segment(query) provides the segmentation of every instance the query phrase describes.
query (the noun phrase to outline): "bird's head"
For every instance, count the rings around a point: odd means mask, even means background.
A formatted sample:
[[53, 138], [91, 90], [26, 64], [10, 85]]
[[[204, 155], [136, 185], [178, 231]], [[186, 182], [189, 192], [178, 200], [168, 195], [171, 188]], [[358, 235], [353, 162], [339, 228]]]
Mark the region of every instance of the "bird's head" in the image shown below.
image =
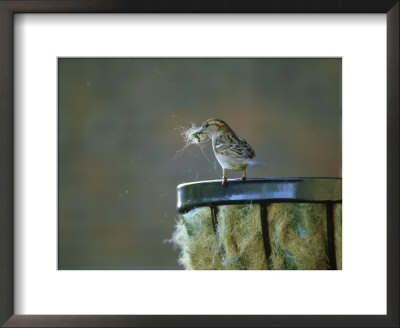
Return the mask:
[[231, 131], [231, 129], [223, 120], [217, 119], [208, 119], [203, 123], [201, 127], [198, 131], [197, 134], [206, 134], [212, 138], [224, 133]]

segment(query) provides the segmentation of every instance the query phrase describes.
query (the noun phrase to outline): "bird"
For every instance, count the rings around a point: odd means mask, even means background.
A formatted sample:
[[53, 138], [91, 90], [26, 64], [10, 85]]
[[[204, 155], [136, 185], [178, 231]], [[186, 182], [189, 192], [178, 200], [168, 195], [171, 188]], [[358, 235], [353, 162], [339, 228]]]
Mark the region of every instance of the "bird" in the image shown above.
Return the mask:
[[254, 150], [246, 140], [235, 133], [226, 122], [220, 119], [208, 119], [201, 125], [200, 129], [196, 131], [195, 136], [206, 135], [212, 140], [212, 148], [216, 158], [223, 169], [222, 184], [223, 186], [227, 181], [227, 170], [236, 171], [243, 171], [243, 174], [241, 178], [242, 182], [246, 180], [246, 170], [249, 165], [251, 166], [263, 164], [254, 160], [256, 155]]

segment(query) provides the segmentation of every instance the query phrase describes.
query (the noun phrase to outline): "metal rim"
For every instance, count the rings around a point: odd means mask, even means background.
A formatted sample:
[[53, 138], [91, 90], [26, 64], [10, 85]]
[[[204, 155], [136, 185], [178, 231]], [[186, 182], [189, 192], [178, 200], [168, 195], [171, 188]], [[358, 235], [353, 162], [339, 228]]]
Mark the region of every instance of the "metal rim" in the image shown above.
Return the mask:
[[342, 178], [325, 178], [321, 177], [315, 178], [292, 178], [264, 178], [248, 179], [242, 182], [240, 179], [228, 180], [227, 185], [221, 186], [221, 180], [201, 181], [181, 184], [177, 186], [177, 206], [178, 212], [183, 213], [200, 206], [209, 206], [250, 203], [258, 203], [267, 201], [276, 202], [314, 202], [319, 203], [342, 202]]

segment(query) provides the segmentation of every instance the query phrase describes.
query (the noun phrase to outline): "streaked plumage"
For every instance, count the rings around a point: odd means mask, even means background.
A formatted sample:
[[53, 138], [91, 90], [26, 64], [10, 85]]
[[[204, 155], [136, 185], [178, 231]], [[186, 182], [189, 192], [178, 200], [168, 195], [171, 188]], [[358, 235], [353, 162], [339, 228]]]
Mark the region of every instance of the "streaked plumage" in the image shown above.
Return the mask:
[[198, 132], [198, 134], [207, 134], [212, 140], [212, 147], [215, 155], [223, 170], [223, 179], [222, 184], [225, 184], [226, 180], [226, 170], [240, 171], [244, 171], [242, 178], [243, 182], [246, 178], [246, 172], [247, 166], [258, 162], [254, 161], [255, 153], [253, 149], [245, 139], [235, 134], [228, 124], [219, 119], [209, 119], [202, 124], [202, 126]]

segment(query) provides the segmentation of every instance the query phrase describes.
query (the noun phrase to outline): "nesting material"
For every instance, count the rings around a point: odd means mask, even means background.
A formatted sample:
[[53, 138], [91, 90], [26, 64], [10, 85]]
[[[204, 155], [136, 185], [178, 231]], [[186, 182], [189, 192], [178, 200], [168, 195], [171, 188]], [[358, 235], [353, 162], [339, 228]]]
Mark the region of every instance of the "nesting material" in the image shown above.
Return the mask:
[[191, 127], [187, 129], [182, 131], [181, 135], [182, 135], [186, 144], [198, 144], [202, 142], [205, 138], [206, 136], [203, 134], [198, 134], [198, 132], [200, 129], [200, 127], [195, 126], [192, 122], [192, 126]]
[[186, 129], [182, 127], [180, 130], [182, 136], [185, 143], [184, 147], [177, 151], [174, 158], [179, 158], [190, 145], [196, 145], [200, 147], [202, 150], [203, 146], [204, 142], [205, 143], [207, 138], [205, 134], [199, 134], [200, 127], [198, 127], [194, 124], [192, 122], [192, 126], [190, 128]]
[[[185, 269], [254, 270], [263, 270], [267, 269], [284, 270], [302, 269], [307, 270], [324, 270], [329, 268], [327, 253], [327, 233], [326, 206], [322, 204], [274, 203], [267, 206], [267, 217], [261, 219], [260, 212], [260, 205], [256, 204], [232, 205], [217, 206], [217, 227], [215, 233], [213, 227], [210, 207], [197, 208], [183, 215], [183, 224], [178, 224], [173, 239], [176, 244], [181, 248], [179, 262]], [[334, 208], [335, 249], [338, 269], [341, 269], [341, 205], [337, 204]], [[261, 220], [267, 221], [270, 248], [271, 254], [267, 263], [261, 224]]]

